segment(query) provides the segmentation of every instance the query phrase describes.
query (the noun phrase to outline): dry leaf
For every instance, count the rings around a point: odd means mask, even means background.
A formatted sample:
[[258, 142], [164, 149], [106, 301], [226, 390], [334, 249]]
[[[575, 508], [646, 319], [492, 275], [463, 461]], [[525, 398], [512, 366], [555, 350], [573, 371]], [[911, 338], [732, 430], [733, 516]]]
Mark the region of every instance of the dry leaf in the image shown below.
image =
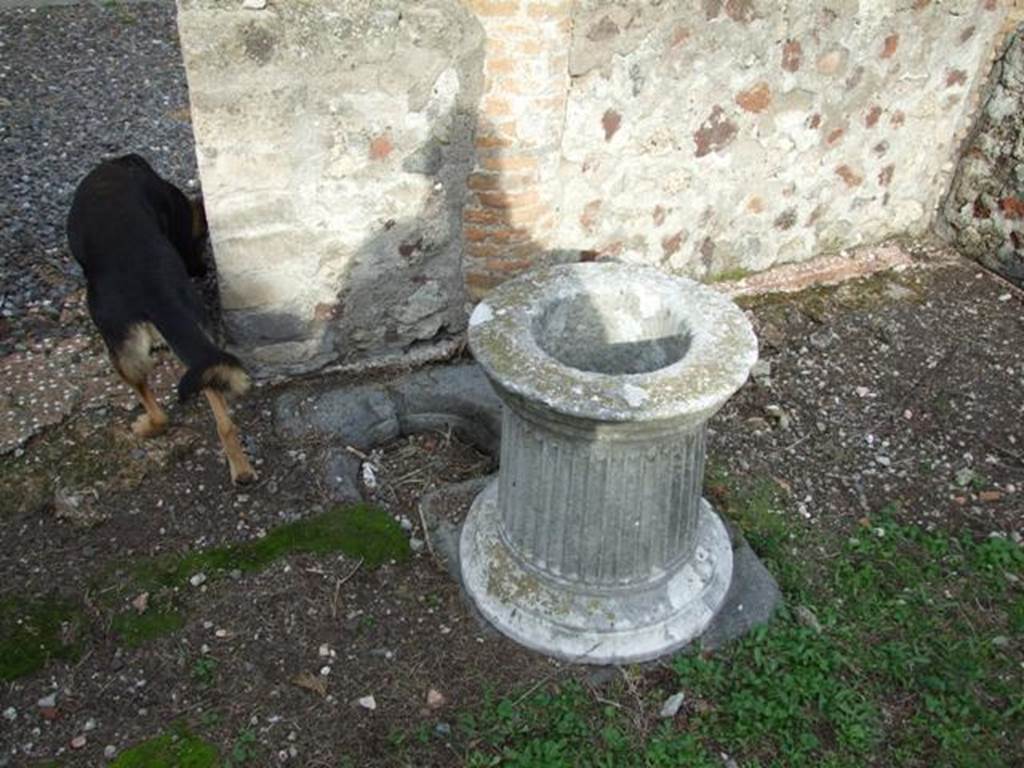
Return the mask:
[[327, 695], [327, 685], [325, 680], [304, 670], [292, 678], [290, 682], [298, 687], [314, 692], [322, 697]]

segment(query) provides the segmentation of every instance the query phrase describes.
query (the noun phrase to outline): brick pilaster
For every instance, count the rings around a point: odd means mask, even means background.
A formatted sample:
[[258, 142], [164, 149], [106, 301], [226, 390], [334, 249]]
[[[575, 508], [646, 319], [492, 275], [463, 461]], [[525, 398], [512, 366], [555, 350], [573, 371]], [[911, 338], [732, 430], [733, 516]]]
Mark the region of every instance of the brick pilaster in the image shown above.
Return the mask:
[[467, 289], [472, 297], [479, 298], [497, 284], [534, 264], [544, 251], [555, 228], [557, 211], [554, 196], [568, 85], [568, 58], [571, 26], [571, 0], [465, 0], [481, 22], [487, 36], [484, 66], [484, 89], [478, 109], [475, 167], [467, 182], [470, 194], [463, 212], [463, 228], [466, 246], [463, 268]]

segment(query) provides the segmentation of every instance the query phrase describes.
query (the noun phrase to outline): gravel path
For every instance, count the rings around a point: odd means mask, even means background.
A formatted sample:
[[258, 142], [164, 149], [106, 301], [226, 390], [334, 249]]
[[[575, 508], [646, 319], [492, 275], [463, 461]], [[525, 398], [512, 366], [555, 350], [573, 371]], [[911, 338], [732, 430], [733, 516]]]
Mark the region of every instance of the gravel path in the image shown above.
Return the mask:
[[79, 179], [103, 157], [135, 151], [150, 159], [158, 171], [186, 189], [196, 185], [196, 171], [185, 76], [180, 55], [173, 2], [161, 2], [12, 9], [0, 5], [0, 355], [12, 351], [23, 342], [24, 326], [35, 320], [57, 320], [64, 299], [82, 285], [80, 272], [67, 251], [64, 224], [72, 193]]

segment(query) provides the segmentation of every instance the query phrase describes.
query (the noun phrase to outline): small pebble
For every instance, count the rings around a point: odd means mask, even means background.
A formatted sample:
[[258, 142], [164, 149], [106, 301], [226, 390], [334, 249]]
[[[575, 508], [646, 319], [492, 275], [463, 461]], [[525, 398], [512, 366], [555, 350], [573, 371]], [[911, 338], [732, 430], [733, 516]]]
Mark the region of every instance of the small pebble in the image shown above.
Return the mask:
[[206, 575], [202, 573], [198, 573], [189, 578], [190, 584], [194, 587], [198, 587], [205, 583], [207, 579]]
[[372, 711], [376, 709], [376, 704], [374, 696], [370, 695], [358, 699], [357, 703], [365, 709]]
[[666, 719], [675, 717], [678, 713], [684, 701], [684, 694], [680, 692], [667, 698], [663, 703], [659, 713], [659, 717]]

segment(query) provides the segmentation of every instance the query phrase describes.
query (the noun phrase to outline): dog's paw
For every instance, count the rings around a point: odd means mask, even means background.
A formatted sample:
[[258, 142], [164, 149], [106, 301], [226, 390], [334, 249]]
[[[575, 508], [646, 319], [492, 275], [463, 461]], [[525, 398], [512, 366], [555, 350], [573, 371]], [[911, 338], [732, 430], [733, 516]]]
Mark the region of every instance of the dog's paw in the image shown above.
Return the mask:
[[250, 467], [232, 473], [232, 482], [236, 485], [248, 485], [257, 481], [258, 477], [257, 473]]
[[136, 419], [132, 426], [132, 431], [136, 436], [144, 438], [150, 438], [155, 437], [163, 433], [167, 430], [168, 424], [168, 420], [155, 421], [150, 418], [148, 414], [143, 414]]

